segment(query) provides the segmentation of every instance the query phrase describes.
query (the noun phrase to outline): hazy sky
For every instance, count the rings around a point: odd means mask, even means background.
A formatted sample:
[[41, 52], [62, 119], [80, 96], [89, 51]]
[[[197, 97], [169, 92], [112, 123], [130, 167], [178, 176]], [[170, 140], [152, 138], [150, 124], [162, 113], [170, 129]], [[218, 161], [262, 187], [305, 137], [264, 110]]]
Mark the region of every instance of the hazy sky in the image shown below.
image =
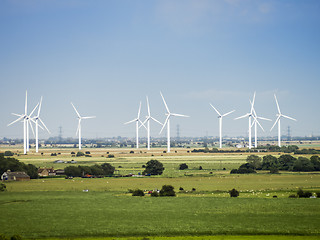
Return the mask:
[[[70, 103], [72, 101], [82, 116], [97, 115], [96, 119], [83, 120], [82, 132], [83, 138], [122, 136], [135, 137], [135, 125], [122, 124], [136, 117], [140, 100], [142, 103], [142, 118], [146, 115], [145, 95], [149, 96], [153, 116], [163, 122], [165, 118], [165, 108], [158, 92], [162, 91], [172, 112], [190, 115], [190, 118], [173, 118], [171, 124], [172, 137], [176, 135], [176, 125], [180, 124], [180, 136], [218, 136], [218, 116], [209, 105], [210, 102], [223, 113], [235, 109], [235, 113], [224, 119], [223, 134], [231, 136], [247, 136], [248, 119], [232, 120], [250, 111], [249, 99], [257, 91], [256, 106], [257, 114], [275, 120], [277, 111], [273, 93], [277, 94], [282, 112], [299, 120], [295, 122], [288, 120], [282, 120], [283, 135], [290, 124], [293, 136], [320, 135], [319, 89], [320, 85], [320, 0], [299, 1], [289, 0], [278, 1], [238, 0], [177, 0], [163, 1], [137, 0], [92, 1], [76, 0], [1, 0], [0, 5], [0, 79], [1, 83], [0, 102], [0, 137], [23, 138], [22, 123], [6, 126], [17, 118], [10, 113], [23, 113], [25, 93], [28, 89], [29, 113], [43, 95], [41, 117], [51, 131], [51, 135], [41, 131], [40, 138], [58, 135], [61, 125], [64, 137], [75, 137], [77, 125], [76, 115]], [[258, 131], [260, 135], [273, 136], [277, 134], [276, 128], [270, 133], [272, 122], [261, 122], [267, 132]], [[158, 137], [160, 128], [158, 124], [152, 123], [152, 135]], [[146, 137], [146, 132], [141, 128], [141, 135]]]

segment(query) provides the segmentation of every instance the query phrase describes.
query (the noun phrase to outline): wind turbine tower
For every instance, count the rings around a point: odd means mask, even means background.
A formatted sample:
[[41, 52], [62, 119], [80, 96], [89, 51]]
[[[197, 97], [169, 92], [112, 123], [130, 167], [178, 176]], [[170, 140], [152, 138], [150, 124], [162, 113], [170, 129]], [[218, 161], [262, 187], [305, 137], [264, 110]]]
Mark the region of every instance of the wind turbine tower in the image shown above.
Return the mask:
[[223, 114], [219, 114], [221, 113], [210, 103], [210, 106], [215, 110], [218, 115], [219, 121], [219, 144], [221, 149], [222, 147], [222, 121], [223, 117], [224, 117], [234, 112], [236, 110], [233, 110], [229, 112], [222, 115]]
[[172, 113], [170, 111], [163, 96], [161, 92], [160, 93], [160, 94], [162, 98], [164, 104], [167, 111], [166, 115], [167, 115], [166, 119], [160, 132], [161, 135], [161, 133], [165, 127], [166, 125], [167, 127], [167, 151], [169, 154], [170, 150], [170, 118], [171, 116], [184, 117], [188, 117], [190, 116], [180, 114]]
[[145, 125], [143, 124], [147, 123], [147, 128], [146, 126], [147, 132], [147, 149], [150, 150], [150, 120], [152, 120], [160, 124], [160, 125], [164, 125], [163, 124], [151, 116], [149, 102], [148, 97], [146, 97], [147, 102], [148, 116], [146, 116], [146, 118], [144, 122], [140, 125], [140, 127], [143, 126], [145, 127]]
[[133, 122], [137, 123], [136, 124], [136, 147], [138, 150], [139, 146], [139, 123], [147, 129], [144, 124], [140, 119], [141, 105], [141, 100], [140, 102], [137, 118], [134, 119], [123, 124], [129, 124]]
[[276, 114], [277, 118], [272, 127], [270, 130], [271, 132], [272, 130], [277, 123], [278, 125], [278, 146], [281, 147], [281, 125], [280, 120], [281, 122], [281, 117], [282, 117], [292, 120], [297, 121], [297, 120], [291, 117], [285, 115], [281, 113], [279, 105], [275, 94], [274, 95], [274, 96], [276, 103], [278, 111], [278, 114]]
[[89, 119], [97, 117], [95, 116], [82, 117], [79, 113], [71, 101], [71, 104], [73, 107], [78, 117], [78, 126], [77, 130], [76, 135], [78, 134], [79, 138], [79, 150], [81, 150], [81, 120], [84, 119]]

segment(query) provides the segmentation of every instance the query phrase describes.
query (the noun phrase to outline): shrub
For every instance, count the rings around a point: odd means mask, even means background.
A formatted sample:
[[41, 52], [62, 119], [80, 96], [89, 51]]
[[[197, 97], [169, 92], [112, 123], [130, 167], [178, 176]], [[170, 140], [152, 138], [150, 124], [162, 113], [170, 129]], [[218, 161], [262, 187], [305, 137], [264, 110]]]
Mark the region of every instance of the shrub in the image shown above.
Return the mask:
[[163, 185], [161, 190], [160, 191], [160, 196], [176, 196], [174, 189], [175, 188], [171, 185]]
[[0, 240], [8, 240], [8, 239], [4, 234], [0, 234]]
[[229, 191], [230, 197], [238, 197], [239, 195], [239, 191], [237, 191], [234, 187], [233, 189]]
[[12, 240], [22, 240], [22, 237], [19, 235], [14, 235], [9, 239]]
[[279, 169], [275, 167], [271, 167], [270, 169], [270, 173], [273, 174], [278, 174], [279, 173]]
[[130, 151], [130, 154], [134, 154], [134, 151]]
[[298, 197], [301, 198], [310, 198], [312, 195], [312, 193], [308, 191], [304, 191], [301, 189], [300, 188], [297, 192]]
[[85, 154], [90, 154], [90, 151], [86, 151]]
[[196, 191], [196, 188], [192, 188], [192, 191]]
[[152, 197], [159, 197], [159, 193], [156, 191], [152, 191], [151, 196]]
[[76, 157], [80, 157], [86, 155], [82, 152], [77, 152]]
[[0, 183], [0, 192], [6, 191], [7, 189], [6, 190], [6, 185], [4, 183]]
[[181, 164], [180, 163], [179, 170], [183, 170], [188, 169], [188, 165], [185, 163]]
[[290, 196], [289, 194], [289, 198], [295, 198], [299, 197], [295, 194], [291, 194]]
[[128, 193], [133, 193], [134, 190], [130, 189], [128, 189]]
[[4, 154], [4, 156], [13, 156], [15, 154], [13, 152], [9, 151], [5, 151]]
[[57, 154], [55, 153], [51, 153], [51, 156], [57, 156]]
[[145, 195], [143, 191], [141, 189], [137, 189], [132, 192], [132, 196], [144, 196]]
[[180, 191], [184, 191], [184, 188], [180, 187], [179, 189]]
[[72, 151], [71, 154], [74, 155], [75, 155], [75, 152]]
[[114, 158], [114, 155], [112, 154], [110, 154], [106, 157], [109, 158]]
[[199, 170], [202, 170], [203, 169], [201, 165], [199, 168]]
[[315, 193], [317, 198], [320, 198], [320, 192], [317, 192]]

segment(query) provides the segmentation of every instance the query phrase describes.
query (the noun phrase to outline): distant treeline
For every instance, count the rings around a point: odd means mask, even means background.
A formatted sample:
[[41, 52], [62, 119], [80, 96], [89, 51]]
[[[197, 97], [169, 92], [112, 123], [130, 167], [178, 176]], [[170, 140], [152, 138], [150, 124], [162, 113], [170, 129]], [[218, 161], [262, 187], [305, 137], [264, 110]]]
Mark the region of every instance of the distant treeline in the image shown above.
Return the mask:
[[82, 165], [76, 166], [69, 166], [64, 169], [65, 173], [66, 176], [71, 177], [83, 177], [87, 175], [91, 175], [96, 177], [111, 176], [113, 175], [115, 168], [116, 167], [114, 167], [108, 163], [104, 163], [100, 165], [96, 164], [92, 166], [80, 166]]
[[190, 152], [196, 153], [198, 152], [209, 153], [232, 153], [251, 152], [281, 152], [285, 153], [304, 154], [320, 154], [320, 150], [310, 149], [305, 149], [299, 150], [299, 147], [295, 145], [282, 146], [282, 147], [267, 144], [266, 146], [260, 146], [257, 148], [253, 149], [239, 150], [241, 149], [233, 150], [219, 150], [218, 148], [214, 148], [210, 149], [207, 147], [200, 149], [194, 149]]
[[288, 154], [284, 154], [286, 155], [282, 155], [278, 158], [274, 156], [270, 155], [265, 155], [262, 159], [256, 155], [251, 155], [246, 158], [247, 163], [243, 164], [237, 169], [233, 169], [230, 173], [233, 174], [252, 173], [256, 173], [256, 170], [270, 170], [270, 173], [277, 173], [281, 170], [291, 171], [296, 172], [305, 172], [320, 171], [320, 160], [319, 156], [315, 155], [309, 159], [305, 157], [300, 157], [296, 158]]

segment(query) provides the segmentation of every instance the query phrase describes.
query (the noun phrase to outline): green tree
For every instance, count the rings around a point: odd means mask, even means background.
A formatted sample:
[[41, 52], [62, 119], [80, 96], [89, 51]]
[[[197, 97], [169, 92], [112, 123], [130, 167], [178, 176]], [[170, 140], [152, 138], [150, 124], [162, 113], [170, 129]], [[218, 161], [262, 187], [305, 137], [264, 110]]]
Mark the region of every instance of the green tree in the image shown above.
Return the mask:
[[174, 189], [175, 188], [171, 185], [163, 185], [161, 191], [160, 189], [160, 194], [159, 194], [161, 197], [166, 196], [176, 196]]
[[307, 158], [303, 157], [299, 157], [297, 161], [294, 162], [293, 167], [293, 171], [298, 171], [305, 172], [314, 171], [314, 167], [310, 160]]
[[151, 160], [146, 163], [146, 167], [144, 173], [144, 174], [157, 175], [161, 175], [163, 173], [164, 169], [163, 164], [157, 160]]
[[249, 155], [246, 160], [246, 161], [252, 165], [254, 169], [261, 169], [262, 165], [261, 158], [259, 156], [255, 155]]
[[82, 173], [80, 168], [75, 166], [69, 166], [64, 169], [65, 173], [66, 176], [73, 177], [80, 177]]
[[4, 156], [13, 156], [14, 155], [13, 152], [9, 151], [5, 151], [4, 154]]
[[145, 195], [143, 191], [141, 189], [137, 189], [132, 192], [132, 196], [144, 196]]
[[186, 163], [182, 163], [181, 165], [180, 163], [179, 170], [183, 170], [188, 169], [188, 165]]
[[230, 197], [238, 197], [239, 195], [239, 191], [237, 191], [234, 187], [233, 189], [229, 191]]
[[281, 155], [278, 159], [279, 163], [279, 169], [282, 170], [292, 170], [293, 165], [294, 163], [297, 159], [294, 157], [288, 154], [283, 154], [285, 155]]
[[311, 157], [310, 160], [313, 165], [315, 171], [320, 171], [320, 160], [319, 156], [314, 155], [314, 156]]
[[79, 151], [78, 153], [77, 151], [76, 157], [80, 157], [86, 155], [84, 153]]
[[277, 158], [271, 155], [267, 155], [263, 157], [262, 168], [262, 169], [266, 170], [270, 170], [272, 168], [277, 168], [279, 167], [279, 163]]
[[104, 172], [104, 175], [109, 176], [113, 175], [113, 174], [115, 170], [115, 166], [114, 168], [111, 164], [107, 163], [104, 163], [101, 165]]

